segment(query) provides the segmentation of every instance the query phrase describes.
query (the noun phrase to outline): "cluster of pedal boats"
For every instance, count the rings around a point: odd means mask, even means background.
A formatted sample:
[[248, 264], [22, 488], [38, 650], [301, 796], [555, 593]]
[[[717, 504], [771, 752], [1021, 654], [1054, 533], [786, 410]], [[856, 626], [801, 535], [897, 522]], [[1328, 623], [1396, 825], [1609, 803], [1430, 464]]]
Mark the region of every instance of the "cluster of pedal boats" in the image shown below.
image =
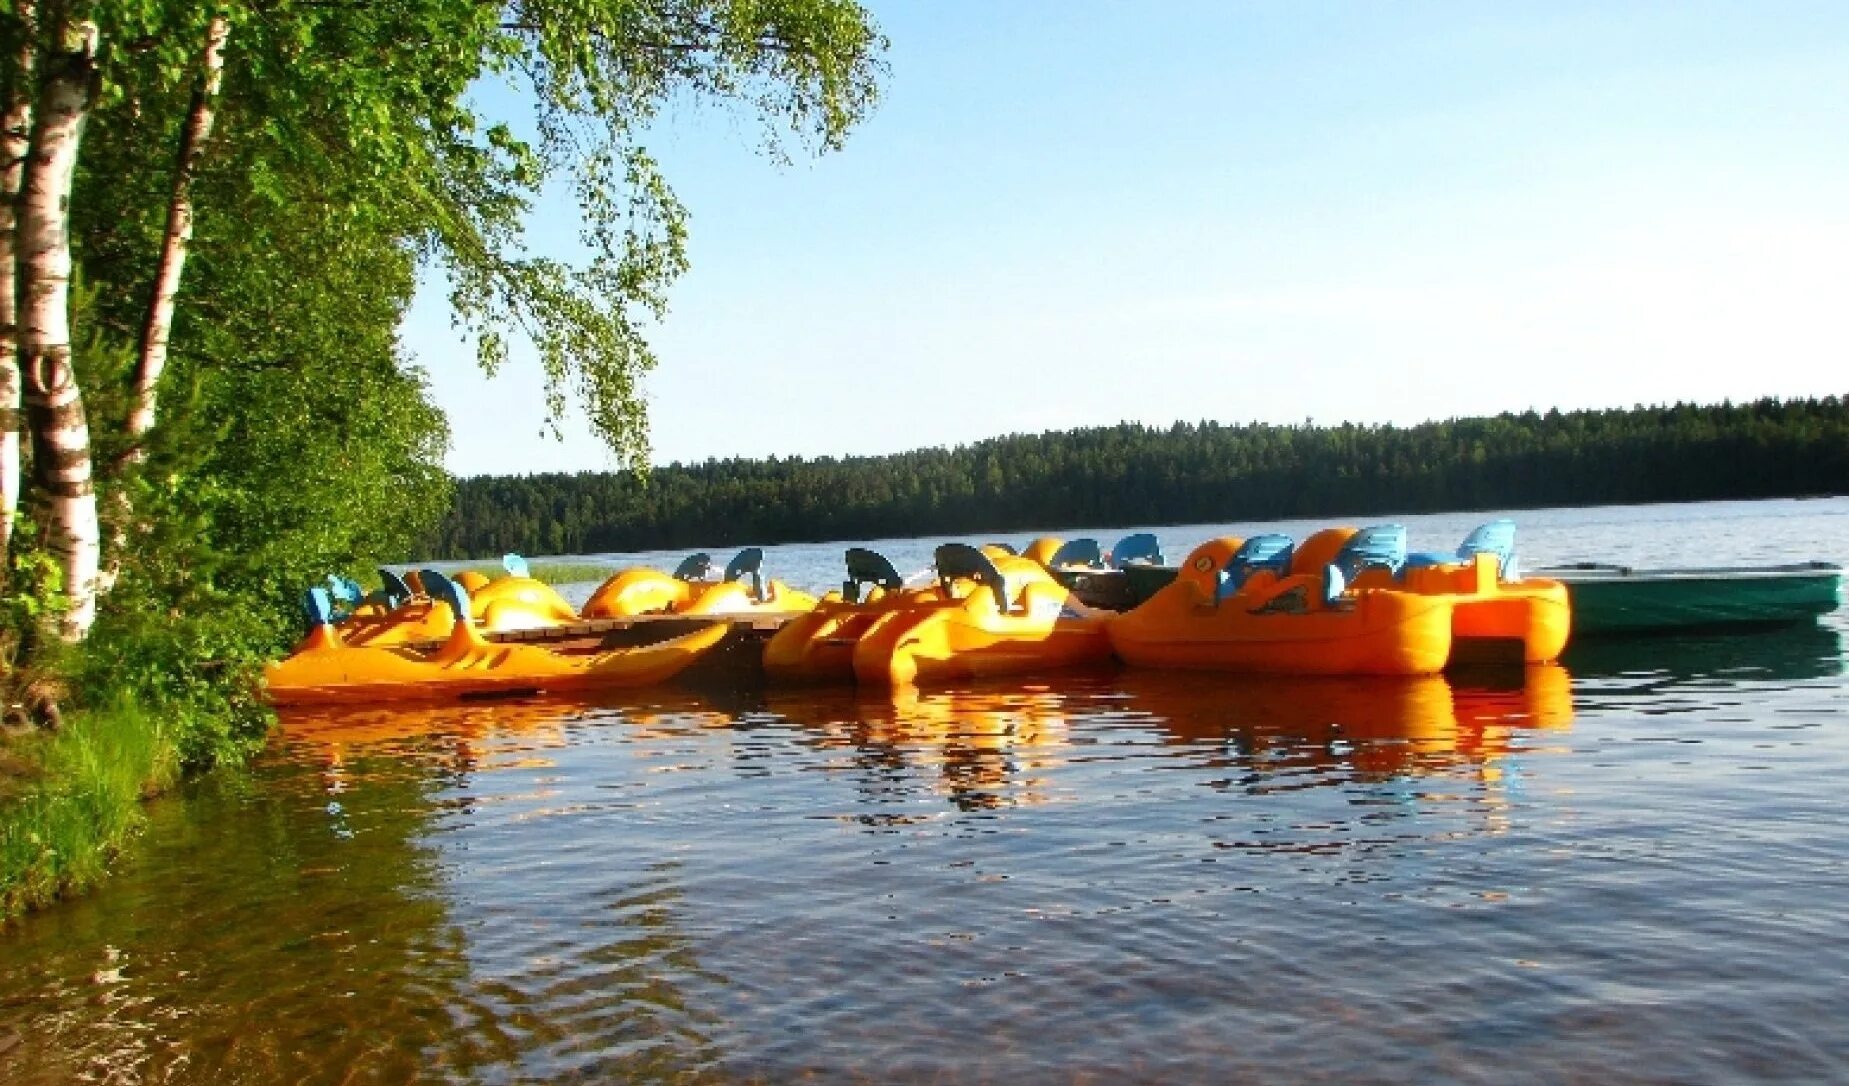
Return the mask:
[[[707, 555], [694, 555], [672, 572], [643, 568], [619, 570], [577, 609], [510, 555], [505, 576], [382, 573], [383, 587], [369, 594], [340, 577], [305, 594], [310, 632], [293, 653], [267, 671], [268, 694], [277, 704], [407, 700], [651, 685], [679, 676], [731, 638], [753, 654], [768, 680], [898, 686], [1120, 661], [1128, 665], [1290, 675], [1427, 675], [1482, 656], [1536, 665], [1554, 660], [1565, 647], [1572, 623], [1567, 589], [1556, 579], [1521, 576], [1515, 564], [1513, 522], [1482, 525], [1452, 551], [1414, 553], [1402, 525], [1324, 529], [1299, 542], [1274, 534], [1208, 540], [1189, 553], [1166, 585], [1132, 608], [1111, 609], [1113, 575], [1135, 566], [1159, 567], [1163, 559], [1149, 534], [1126, 537], [1107, 556], [1094, 540], [1038, 540], [1019, 555], [1002, 545], [937, 547], [932, 577], [912, 584], [877, 552], [850, 547], [842, 587], [818, 598], [762, 574], [762, 550], [748, 547], [715, 577]], [[775, 629], [760, 649], [751, 634]]]

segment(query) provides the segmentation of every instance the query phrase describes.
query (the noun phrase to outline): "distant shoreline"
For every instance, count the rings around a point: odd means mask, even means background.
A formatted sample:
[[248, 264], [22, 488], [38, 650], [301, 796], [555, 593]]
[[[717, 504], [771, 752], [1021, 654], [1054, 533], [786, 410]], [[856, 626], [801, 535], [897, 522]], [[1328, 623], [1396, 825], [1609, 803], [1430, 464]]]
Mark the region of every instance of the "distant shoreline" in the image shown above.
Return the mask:
[[1182, 423], [1159, 429], [1138, 424], [1001, 437], [951, 449], [928, 449], [879, 457], [736, 459], [655, 468], [645, 485], [626, 473], [592, 472], [459, 479], [453, 508], [421, 552], [439, 561], [503, 553], [580, 554], [735, 544], [763, 544], [1032, 531], [1054, 524], [1112, 528], [1349, 516], [1779, 498], [1823, 498], [1849, 493], [1849, 400], [1821, 399], [1515, 414], [1398, 426]]

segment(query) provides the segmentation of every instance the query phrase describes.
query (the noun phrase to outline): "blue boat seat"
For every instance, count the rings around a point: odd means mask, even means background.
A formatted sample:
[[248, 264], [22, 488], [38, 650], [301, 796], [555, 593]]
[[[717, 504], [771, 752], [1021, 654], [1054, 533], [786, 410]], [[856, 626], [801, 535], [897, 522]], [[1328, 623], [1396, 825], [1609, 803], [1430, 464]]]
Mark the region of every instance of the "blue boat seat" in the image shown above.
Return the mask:
[[1255, 535], [1244, 541], [1228, 560], [1221, 574], [1215, 601], [1225, 599], [1238, 592], [1252, 574], [1260, 570], [1270, 570], [1282, 577], [1288, 572], [1294, 550], [1294, 542], [1289, 536], [1273, 533]]
[[675, 568], [671, 575], [676, 579], [690, 582], [706, 580], [710, 572], [712, 563], [710, 555], [705, 552], [696, 552], [683, 559]]
[[384, 600], [388, 608], [395, 608], [411, 599], [413, 593], [403, 578], [392, 570], [381, 568], [378, 572], [383, 586], [382, 591]]
[[1161, 565], [1164, 560], [1157, 537], [1152, 533], [1137, 533], [1121, 538], [1112, 549], [1109, 562], [1113, 568], [1120, 569], [1133, 564]]
[[869, 549], [856, 547], [847, 549], [846, 554], [847, 579], [843, 582], [843, 597], [846, 602], [857, 603], [862, 599], [861, 585], [877, 585], [889, 592], [903, 589], [903, 579], [885, 556]]
[[365, 602], [366, 596], [363, 588], [355, 580], [340, 574], [329, 574], [326, 578], [327, 585], [325, 591], [331, 606], [331, 614], [333, 621], [339, 621], [351, 615], [356, 608]]
[[471, 617], [469, 597], [465, 589], [445, 575], [434, 570], [426, 569], [419, 573], [426, 592], [433, 602], [441, 602], [449, 604], [457, 621], [467, 624]]
[[752, 597], [760, 602], [764, 599], [763, 582], [761, 569], [763, 556], [762, 548], [757, 547], [747, 547], [738, 552], [725, 568], [722, 577], [723, 581], [737, 581], [749, 577]]
[[1332, 563], [1325, 568], [1323, 588], [1323, 602], [1326, 607], [1335, 607], [1342, 600], [1348, 585], [1348, 578], [1339, 564]]
[[1048, 568], [1081, 567], [1097, 569], [1104, 568], [1103, 554], [1099, 542], [1093, 537], [1080, 537], [1062, 544], [1048, 560]]
[[1515, 546], [1516, 524], [1511, 520], [1505, 518], [1486, 523], [1473, 530], [1465, 539], [1458, 549], [1458, 556], [1468, 562], [1481, 553], [1493, 554], [1497, 557], [1499, 576], [1504, 580], [1517, 580]]
[[1407, 558], [1407, 530], [1403, 525], [1387, 524], [1362, 528], [1351, 536], [1334, 558], [1332, 565], [1340, 570], [1345, 585], [1353, 582], [1356, 576], [1365, 569], [1381, 567], [1397, 575]]
[[530, 577], [530, 568], [526, 559], [517, 553], [510, 552], [504, 555], [501, 563], [505, 571], [510, 575], [516, 577]]
[[954, 598], [952, 582], [959, 578], [970, 579], [990, 587], [996, 598], [998, 609], [1005, 611], [1011, 610], [1012, 597], [1006, 578], [989, 557], [978, 549], [961, 543], [949, 543], [937, 547], [934, 553], [934, 562], [945, 598]]
[[1452, 564], [1456, 563], [1459, 559], [1456, 552], [1440, 551], [1420, 551], [1408, 553], [1404, 562], [1401, 567], [1402, 571], [1409, 569]]
[[365, 594], [361, 586], [351, 578], [338, 574], [329, 574], [326, 579], [328, 583], [328, 595], [333, 603], [350, 609], [359, 605], [364, 600]]
[[304, 615], [311, 630], [323, 626], [331, 625], [335, 621], [333, 601], [327, 588], [316, 586], [307, 590], [303, 602]]
[[1455, 552], [1425, 551], [1408, 554], [1402, 568], [1412, 568], [1472, 561], [1477, 554], [1486, 553], [1496, 555], [1500, 580], [1511, 581], [1519, 579], [1515, 549], [1516, 525], [1511, 519], [1502, 518], [1481, 525], [1470, 532]]

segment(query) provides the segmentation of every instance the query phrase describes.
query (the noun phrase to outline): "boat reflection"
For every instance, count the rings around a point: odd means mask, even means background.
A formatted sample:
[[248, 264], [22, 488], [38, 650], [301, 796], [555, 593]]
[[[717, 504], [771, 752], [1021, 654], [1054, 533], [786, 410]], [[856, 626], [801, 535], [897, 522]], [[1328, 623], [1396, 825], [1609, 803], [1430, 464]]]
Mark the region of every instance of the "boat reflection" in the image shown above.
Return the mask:
[[384, 757], [438, 773], [443, 786], [466, 789], [477, 773], [549, 767], [580, 727], [621, 723], [644, 741], [734, 724], [734, 713], [692, 693], [668, 690], [644, 701], [634, 693], [543, 696], [455, 703], [312, 706], [290, 707], [280, 711], [274, 744], [280, 757], [320, 768], [322, 789], [331, 797], [347, 791], [359, 765]]
[[1049, 790], [1046, 775], [1068, 735], [1067, 696], [1048, 687], [1008, 685], [922, 690], [905, 684], [886, 690], [828, 690], [770, 689], [766, 710], [807, 730], [818, 748], [852, 750], [864, 780], [883, 797], [901, 785], [895, 776], [937, 772], [937, 788], [959, 809], [969, 811], [1046, 802]]
[[[685, 873], [679, 861], [640, 850], [625, 863], [561, 853], [546, 875], [554, 894], [463, 877], [466, 864], [503, 865], [531, 839], [499, 833], [513, 814], [455, 818], [464, 805], [524, 788], [528, 774], [457, 773], [499, 753], [557, 744], [573, 721], [609, 710], [584, 702], [525, 701], [384, 711], [356, 709], [287, 714], [276, 742], [244, 772], [211, 774], [181, 786], [179, 799], [149, 805], [149, 831], [134, 845], [132, 877], [69, 904], [0, 945], [0, 1038], [14, 1042], [0, 1056], [0, 1081], [25, 1085], [77, 1082], [209, 1082], [614, 1081], [675, 1074], [714, 1060], [711, 1017], [690, 1009], [689, 989], [725, 981], [702, 963], [686, 926]], [[574, 968], [560, 971], [552, 958], [564, 920], [578, 933]]]
[[[1570, 728], [1574, 713], [1571, 676], [1557, 664], [1454, 678], [1291, 678], [1128, 671], [1106, 678], [1069, 678], [1059, 687], [968, 687], [922, 691], [902, 686], [888, 696], [864, 692], [771, 689], [764, 710], [804, 730], [820, 750], [851, 752], [850, 760], [832, 764], [853, 773], [869, 804], [908, 802], [921, 779], [962, 811], [1044, 803], [1054, 795], [1057, 773], [1081, 746], [1090, 758], [1133, 757], [1136, 744], [1097, 733], [1126, 726], [1154, 731], [1158, 743], [1177, 754], [1176, 766], [1226, 771], [1210, 783], [1259, 791], [1470, 770], [1479, 782], [1500, 780], [1499, 762], [1519, 749], [1532, 749], [1534, 733]], [[884, 825], [911, 817], [887, 813], [863, 820]]]
[[1128, 711], [1158, 721], [1168, 743], [1202, 750], [1206, 765], [1244, 771], [1235, 783], [1270, 788], [1299, 779], [1328, 784], [1331, 775], [1368, 779], [1430, 774], [1462, 767], [1482, 768], [1512, 752], [1524, 731], [1570, 728], [1573, 715], [1571, 676], [1556, 664], [1454, 680], [1442, 676], [1294, 678], [1225, 675], [1181, 676], [1166, 673], [1127, 671], [1114, 681]]
[[1750, 630], [1589, 639], [1570, 645], [1565, 658], [1579, 677], [1590, 679], [1650, 675], [1679, 680], [1722, 678], [1732, 681], [1787, 681], [1829, 678], [1845, 673], [1843, 637], [1833, 622], [1826, 621]]

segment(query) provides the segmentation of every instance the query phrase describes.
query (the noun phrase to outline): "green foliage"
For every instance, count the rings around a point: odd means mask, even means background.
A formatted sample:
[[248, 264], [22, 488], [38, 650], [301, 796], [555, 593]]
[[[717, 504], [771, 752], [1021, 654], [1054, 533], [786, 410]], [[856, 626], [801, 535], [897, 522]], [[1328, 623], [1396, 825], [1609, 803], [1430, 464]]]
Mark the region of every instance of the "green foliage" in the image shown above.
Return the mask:
[[16, 520], [14, 536], [0, 580], [0, 629], [9, 634], [10, 650], [0, 657], [0, 669], [10, 670], [46, 653], [61, 652], [62, 639], [55, 632], [68, 604], [63, 592], [62, 563], [40, 546], [36, 526], [28, 513], [21, 513]]
[[1413, 427], [1179, 423], [1160, 429], [1136, 424], [1035, 435], [1011, 435], [953, 449], [928, 449], [882, 457], [710, 461], [657, 468], [645, 486], [625, 474], [592, 473], [470, 478], [458, 483], [454, 508], [421, 550], [443, 558], [516, 551], [558, 554], [801, 540], [859, 539], [1079, 526], [1096, 527], [1527, 506], [1744, 498], [1849, 492], [1849, 401], [1826, 399], [1523, 414], [1427, 423]]
[[[456, 214], [444, 217], [436, 241], [451, 283], [453, 309], [477, 339], [482, 363], [491, 370], [506, 356], [505, 328], [518, 328], [535, 345], [553, 420], [563, 413], [569, 391], [575, 391], [595, 432], [626, 462], [640, 469], [649, 449], [639, 377], [656, 363], [639, 323], [665, 313], [667, 285], [687, 269], [687, 214], [640, 140], [663, 105], [679, 96], [737, 102], [756, 112], [769, 154], [784, 157], [786, 135], [815, 150], [833, 150], [875, 103], [884, 39], [863, 9], [851, 0], [686, 0], [648, 5], [625, 0], [517, 0], [505, 6], [484, 45], [496, 72], [531, 101], [538, 145], [529, 147], [505, 129], [489, 129], [486, 143], [462, 139], [480, 127], [477, 117], [457, 117], [445, 155], [435, 162], [449, 191], [467, 193]], [[580, 211], [581, 266], [516, 254], [518, 213], [553, 178], [570, 183]]]
[[[174, 762], [201, 766], [249, 750], [269, 719], [257, 697], [258, 668], [293, 637], [299, 592], [326, 574], [404, 558], [450, 505], [445, 423], [395, 336], [421, 271], [447, 275], [459, 322], [491, 368], [517, 333], [535, 343], [555, 416], [574, 393], [613, 449], [640, 465], [648, 448], [639, 378], [655, 361], [639, 328], [665, 311], [668, 284], [686, 269], [686, 215], [641, 139], [662, 104], [682, 95], [726, 100], [757, 111], [774, 154], [785, 138], [826, 151], [872, 106], [883, 39], [851, 0], [395, 0], [391, 3], [261, 0], [202, 5], [181, 0], [49, 0], [39, 6], [39, 34], [68, 15], [98, 24], [100, 90], [85, 133], [69, 212], [78, 284], [73, 304], [75, 366], [86, 395], [115, 584], [79, 657], [54, 657], [55, 640], [36, 633], [60, 608], [56, 567], [41, 560], [22, 525], [0, 606], [0, 648], [14, 677], [42, 676], [74, 692], [93, 725], [50, 741], [41, 791], [0, 811], [0, 906], [87, 879], [134, 816], [134, 798]], [[191, 186], [195, 230], [151, 440], [130, 450], [122, 434], [135, 358], [208, 22], [221, 11], [232, 26], [215, 131]], [[522, 219], [540, 192], [569, 184], [582, 208], [581, 257], [574, 262], [526, 252]], [[532, 136], [485, 120], [468, 95], [485, 77], [516, 87], [532, 104]], [[0, 11], [0, 85], [12, 86], [23, 25], [10, 8]]]
[[[4, 571], [0, 571], [0, 734], [57, 722], [51, 715], [68, 693], [67, 676], [75, 650], [58, 634], [68, 603], [62, 591], [63, 565], [43, 548], [29, 516], [16, 521], [16, 531]], [[0, 800], [5, 797], [6, 764], [0, 758]]]

